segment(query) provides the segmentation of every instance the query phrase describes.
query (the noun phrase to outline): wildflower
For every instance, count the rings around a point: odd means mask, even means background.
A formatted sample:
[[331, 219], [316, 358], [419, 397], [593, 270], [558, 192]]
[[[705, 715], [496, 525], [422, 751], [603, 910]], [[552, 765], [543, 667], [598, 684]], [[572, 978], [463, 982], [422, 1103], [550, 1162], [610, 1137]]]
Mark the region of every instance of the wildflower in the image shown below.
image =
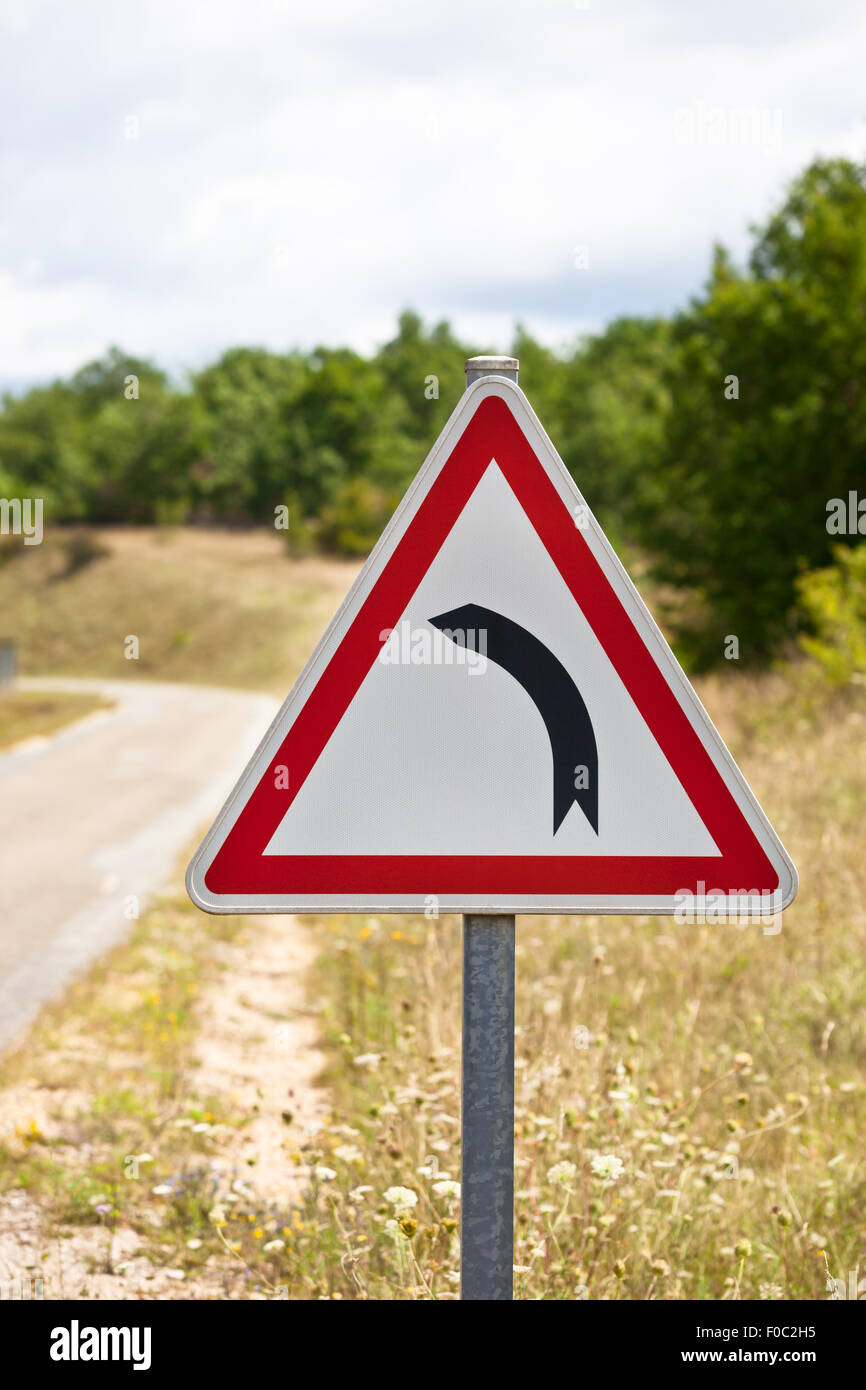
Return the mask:
[[362, 1185], [356, 1187], [349, 1192], [349, 1199], [352, 1201], [358, 1201], [363, 1200], [364, 1196], [374, 1189], [369, 1185]]
[[95, 1211], [101, 1214], [105, 1214], [110, 1212], [111, 1208], [109, 1204], [103, 1202], [95, 1205]]
[[262, 1239], [264, 1234], [263, 1228], [259, 1227], [254, 1230], [253, 1235], [254, 1239]]
[[352, 1061], [356, 1067], [375, 1069], [378, 1065], [381, 1059], [381, 1054], [373, 1053], [364, 1053], [356, 1056]]
[[186, 1241], [187, 1248], [194, 1250], [201, 1248], [203, 1242], [197, 1238], [191, 1238]]
[[152, 1194], [160, 1196], [171, 1195], [172, 1191], [172, 1185], [163, 1183], [157, 1186], [152, 1189]]
[[345, 1144], [337, 1147], [334, 1151], [334, 1157], [343, 1162], [350, 1163], [356, 1163], [362, 1161], [363, 1156], [361, 1150], [355, 1145], [349, 1144]]
[[416, 1193], [410, 1189], [400, 1186], [393, 1186], [386, 1190], [384, 1197], [387, 1202], [394, 1207], [397, 1214], [411, 1209], [417, 1204], [418, 1198]]
[[653, 1274], [658, 1277], [667, 1277], [670, 1273], [670, 1268], [667, 1262], [662, 1259], [657, 1259], [652, 1262], [650, 1267]]
[[605, 1185], [612, 1185], [617, 1181], [624, 1171], [624, 1163], [620, 1158], [612, 1154], [602, 1155], [596, 1154], [591, 1161], [591, 1167], [593, 1175], [602, 1179]]
[[418, 1223], [416, 1219], [405, 1214], [399, 1217], [398, 1222], [401, 1231], [407, 1238], [411, 1240], [417, 1232], [418, 1227]]
[[751, 1242], [747, 1239], [741, 1239], [736, 1244], [734, 1248], [734, 1252], [737, 1257], [744, 1260], [750, 1256], [752, 1251], [752, 1247]]
[[569, 1188], [576, 1178], [577, 1168], [573, 1162], [563, 1160], [549, 1169], [547, 1176], [551, 1183]]
[[461, 1194], [461, 1183], [451, 1180], [442, 1180], [433, 1184], [433, 1190], [438, 1196], [459, 1199]]
[[334, 1180], [337, 1176], [336, 1171], [328, 1167], [319, 1165], [314, 1168], [314, 1175], [318, 1181], [325, 1182]]
[[213, 1225], [222, 1226], [226, 1224], [226, 1215], [224, 1207], [220, 1205], [216, 1205], [209, 1211], [209, 1220]]
[[285, 1248], [285, 1243], [282, 1239], [276, 1238], [265, 1243], [262, 1248], [263, 1252], [270, 1253], [280, 1251]]
[[784, 1296], [784, 1291], [780, 1285], [772, 1283], [759, 1283], [759, 1296], [761, 1300], [776, 1301], [782, 1300]]

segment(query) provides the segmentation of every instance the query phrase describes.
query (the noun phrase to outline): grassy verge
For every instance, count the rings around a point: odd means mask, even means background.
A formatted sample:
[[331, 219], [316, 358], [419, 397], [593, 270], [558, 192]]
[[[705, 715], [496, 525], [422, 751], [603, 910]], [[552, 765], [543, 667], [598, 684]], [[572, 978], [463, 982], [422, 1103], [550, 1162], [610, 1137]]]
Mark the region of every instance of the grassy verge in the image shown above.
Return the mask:
[[[34, 1232], [22, 1244], [4, 1247], [4, 1277], [44, 1278], [45, 1297], [289, 1297], [310, 1289], [295, 1278], [292, 1245], [305, 1226], [299, 1212], [269, 1199], [251, 1184], [251, 1159], [239, 1156], [240, 1140], [256, 1115], [223, 1091], [203, 1092], [196, 1057], [202, 1026], [202, 1000], [232, 968], [225, 952], [256, 950], [245, 939], [255, 925], [242, 918], [210, 918], [194, 909], [179, 891], [156, 904], [137, 924], [128, 942], [112, 951], [43, 1015], [18, 1048], [0, 1063], [0, 1196], [6, 1240], [23, 1205]], [[304, 1157], [288, 1138], [286, 1162], [301, 1165]]]
[[[778, 936], [750, 927], [677, 925], [669, 919], [520, 919], [518, 930], [516, 1296], [531, 1299], [824, 1298], [828, 1274], [843, 1280], [864, 1269], [866, 992], [866, 864], [858, 850], [864, 787], [864, 703], [772, 677], [738, 685], [734, 677], [708, 690], [708, 703], [798, 861], [803, 887]], [[171, 1282], [168, 1297], [454, 1299], [458, 1276], [460, 934], [456, 919], [329, 917], [308, 920], [318, 955], [309, 988], [318, 1004], [333, 1118], [285, 1154], [311, 1176], [294, 1201], [283, 1205], [253, 1188], [236, 1143], [253, 1116], [228, 1095], [201, 1093], [194, 1060], [202, 1025], [200, 1001], [226, 969], [225, 950], [256, 951], [253, 919], [206, 918], [176, 894], [146, 914], [131, 936], [42, 1018], [21, 1049], [0, 1068], [0, 1097], [17, 1096], [18, 1127], [0, 1146], [0, 1186], [37, 1204], [43, 1244], [94, 1236], [87, 1259], [95, 1281], [133, 1236], [138, 1270], [147, 1263], [156, 1284], [137, 1283], [133, 1297]]]
[[[866, 770], [863, 699], [834, 698], [788, 675], [743, 684], [733, 675], [706, 692], [711, 709], [799, 863], [802, 893], [777, 936], [758, 927], [676, 925], [670, 918], [518, 919], [516, 1122], [516, 1296], [531, 1299], [818, 1299], [827, 1297], [827, 1278], [866, 1272], [862, 1218], [865, 1196], [866, 1060], [866, 864], [860, 851]], [[458, 1260], [460, 934], [456, 920], [345, 918], [320, 919], [319, 985], [328, 999], [328, 1080], [342, 1128], [338, 1145], [317, 1155], [331, 1176], [316, 1198], [327, 1235], [310, 1244], [310, 1277], [323, 1281], [333, 1264], [334, 1233], [341, 1236], [345, 1291], [380, 1298], [454, 1297]]]
[[30, 737], [51, 735], [67, 725], [96, 710], [110, 708], [111, 702], [97, 695], [59, 692], [35, 692], [10, 689], [0, 691], [0, 750]]

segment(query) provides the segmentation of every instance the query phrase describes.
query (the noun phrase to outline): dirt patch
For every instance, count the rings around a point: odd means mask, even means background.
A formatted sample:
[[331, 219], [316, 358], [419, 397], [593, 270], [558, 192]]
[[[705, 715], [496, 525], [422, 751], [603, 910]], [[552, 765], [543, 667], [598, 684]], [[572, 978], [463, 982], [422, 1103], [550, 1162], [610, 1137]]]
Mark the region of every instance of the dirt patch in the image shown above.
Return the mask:
[[311, 1084], [324, 1062], [316, 1047], [316, 1020], [306, 1004], [302, 981], [314, 955], [309, 937], [294, 917], [274, 915], [251, 919], [251, 934], [219, 946], [224, 970], [222, 985], [206, 998], [199, 1040], [200, 1071], [196, 1079], [200, 1093], [223, 1095], [252, 1117], [231, 1157], [249, 1167], [249, 1184], [264, 1198], [288, 1204], [296, 1199], [308, 1171], [302, 1157], [302, 1145], [317, 1133], [326, 1114], [325, 1095]]
[[[323, 1062], [317, 1047], [317, 1020], [305, 997], [304, 978], [314, 952], [306, 930], [290, 915], [246, 918], [234, 936], [209, 940], [196, 995], [194, 1044], [183, 1074], [183, 1093], [207, 1097], [231, 1122], [194, 1125], [181, 1101], [158, 1113], [151, 1154], [142, 1158], [143, 1186], [136, 1185], [136, 1219], [130, 1223], [123, 1198], [132, 1186], [118, 1180], [118, 1132], [93, 1133], [93, 1113], [104, 1102], [87, 1081], [77, 1084], [76, 1056], [85, 1070], [94, 1064], [75, 1007], [60, 1005], [47, 1033], [35, 1032], [20, 1045], [28, 1072], [0, 1091], [0, 1140], [7, 1164], [27, 1185], [0, 1193], [0, 1299], [187, 1299], [262, 1298], [274, 1295], [268, 1283], [256, 1283], [237, 1243], [238, 1207], [288, 1213], [301, 1199], [308, 1171], [304, 1148], [320, 1129], [327, 1111], [327, 1096], [314, 1084]], [[157, 1173], [170, 1134], [176, 1171], [206, 1173], [207, 1203], [234, 1203], [235, 1222], [179, 1227]], [[104, 1080], [131, 1061], [109, 1046], [99, 1069]], [[97, 992], [122, 1004], [117, 975], [109, 966]], [[74, 1188], [79, 1178], [90, 1183], [85, 1192]], [[119, 1185], [122, 1197], [109, 1195]]]

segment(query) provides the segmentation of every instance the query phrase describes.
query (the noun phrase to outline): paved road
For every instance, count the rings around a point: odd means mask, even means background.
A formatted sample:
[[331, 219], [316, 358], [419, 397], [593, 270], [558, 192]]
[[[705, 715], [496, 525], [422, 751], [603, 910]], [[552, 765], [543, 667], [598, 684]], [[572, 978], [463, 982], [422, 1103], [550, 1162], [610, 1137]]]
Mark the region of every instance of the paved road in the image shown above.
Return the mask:
[[24, 689], [98, 690], [117, 702], [113, 709], [92, 715], [49, 739], [32, 740], [0, 756], [0, 1047], [6, 1046], [68, 978], [121, 938], [131, 923], [125, 913], [134, 894], [142, 908], [150, 896], [168, 883], [176, 869], [178, 855], [215, 814], [276, 712], [277, 702], [268, 696], [213, 688], [140, 682], [49, 680], [20, 681]]

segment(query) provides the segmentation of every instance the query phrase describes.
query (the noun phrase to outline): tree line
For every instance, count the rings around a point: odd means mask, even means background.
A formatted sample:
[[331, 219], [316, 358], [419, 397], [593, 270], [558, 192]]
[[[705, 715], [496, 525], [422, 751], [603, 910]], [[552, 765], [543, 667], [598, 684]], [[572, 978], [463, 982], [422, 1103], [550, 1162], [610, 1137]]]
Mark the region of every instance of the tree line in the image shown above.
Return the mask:
[[[866, 498], [866, 172], [848, 160], [819, 160], [796, 178], [779, 208], [754, 232], [749, 262], [738, 268], [722, 246], [715, 247], [706, 287], [672, 318], [622, 318], [562, 354], [548, 350], [518, 326], [511, 350], [521, 361], [520, 381], [581, 490], [616, 545], [639, 552], [664, 593], [681, 654], [696, 667], [720, 660], [726, 635], [736, 634], [745, 660], [768, 661], [806, 624], [815, 626], [815, 587], [806, 592], [810, 573], [836, 566], [837, 579], [863, 570], [839, 559], [858, 539], [858, 498]], [[289, 507], [289, 546], [359, 555], [369, 550], [463, 390], [463, 359], [491, 346], [458, 341], [447, 322], [428, 327], [409, 310], [400, 315], [395, 337], [369, 357], [343, 347], [278, 353], [255, 347], [234, 347], [179, 387], [155, 364], [114, 349], [70, 378], [4, 398], [0, 412], [0, 496], [42, 496], [47, 522], [272, 524], [276, 507]], [[846, 499], [855, 527], [827, 526], [832, 499]]]

